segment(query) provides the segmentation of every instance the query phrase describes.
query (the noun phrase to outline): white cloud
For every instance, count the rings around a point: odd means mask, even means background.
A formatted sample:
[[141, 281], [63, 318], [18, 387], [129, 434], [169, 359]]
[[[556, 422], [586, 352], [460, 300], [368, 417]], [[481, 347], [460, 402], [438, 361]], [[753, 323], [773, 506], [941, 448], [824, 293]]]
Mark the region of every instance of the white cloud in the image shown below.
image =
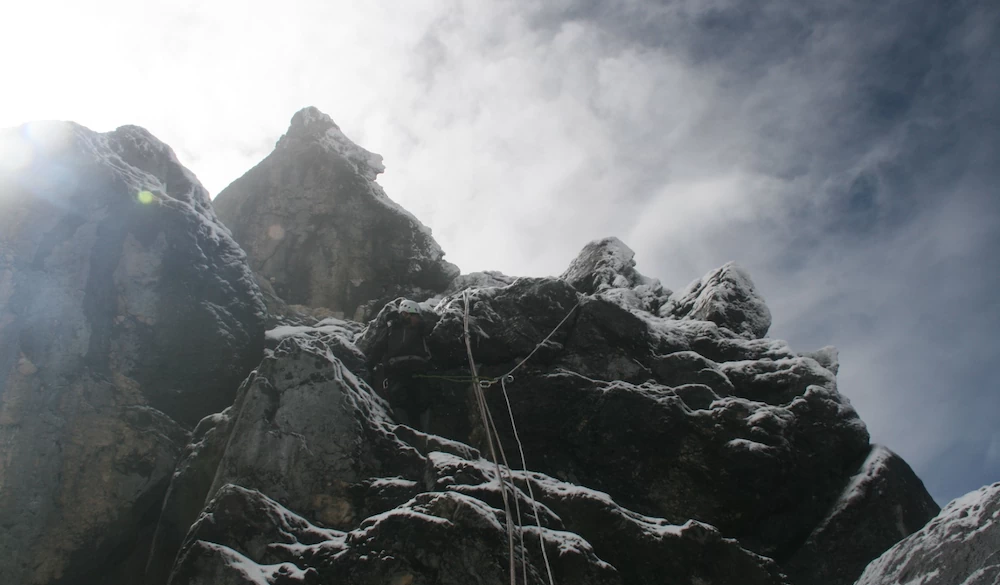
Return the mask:
[[[878, 439], [921, 465], [930, 465], [951, 440], [983, 440], [984, 424], [955, 401], [948, 380], [970, 375], [966, 359], [933, 360], [950, 350], [991, 360], [995, 348], [960, 304], [980, 304], [997, 271], [981, 264], [998, 224], [995, 205], [981, 197], [982, 184], [938, 169], [962, 154], [973, 164], [991, 151], [965, 143], [932, 156], [917, 151], [946, 136], [954, 117], [990, 107], [983, 93], [954, 103], [933, 92], [934, 67], [963, 72], [935, 61], [910, 101], [879, 117], [871, 113], [872, 95], [892, 94], [890, 75], [869, 57], [913, 36], [891, 11], [829, 8], [768, 1], [758, 12], [734, 2], [476, 2], [472, 0], [417, 0], [406, 3], [217, 1], [42, 1], [5, 4], [0, 10], [0, 54], [18, 89], [0, 97], [0, 127], [45, 118], [72, 119], [102, 132], [128, 122], [144, 126], [173, 147], [214, 194], [267, 155], [297, 109], [312, 104], [330, 114], [354, 141], [384, 156], [387, 170], [379, 180], [392, 197], [430, 226], [450, 259], [465, 270], [499, 269], [512, 274], [559, 274], [588, 240], [615, 234], [636, 250], [640, 269], [675, 289], [730, 259], [746, 266], [769, 301], [775, 318], [773, 332], [809, 349], [834, 342], [843, 351], [841, 383]], [[982, 14], [940, 55], [978, 54], [991, 40]], [[878, 186], [869, 210], [844, 199], [844, 185], [866, 172]], [[934, 337], [933, 320], [974, 333], [959, 342]], [[703, 23], [733, 10], [747, 11], [712, 29]], [[988, 85], [990, 72], [978, 64], [976, 81]], [[904, 190], [897, 175], [922, 179]], [[968, 126], [961, 136], [977, 136], [977, 126]], [[994, 317], [997, 307], [978, 307]]]

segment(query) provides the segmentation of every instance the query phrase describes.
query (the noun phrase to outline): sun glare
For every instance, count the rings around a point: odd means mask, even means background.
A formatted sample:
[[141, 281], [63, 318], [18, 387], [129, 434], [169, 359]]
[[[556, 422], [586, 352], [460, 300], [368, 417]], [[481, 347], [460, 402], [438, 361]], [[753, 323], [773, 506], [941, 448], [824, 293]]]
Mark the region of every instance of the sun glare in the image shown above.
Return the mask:
[[30, 165], [34, 158], [33, 148], [30, 143], [23, 138], [19, 132], [14, 131], [10, 131], [0, 134], [0, 171], [7, 173], [14, 173]]
[[37, 155], [45, 156], [59, 152], [69, 146], [72, 139], [72, 126], [63, 122], [42, 121], [25, 124], [18, 128], [11, 129], [0, 134], [0, 170], [10, 173], [19, 171], [31, 165]]
[[137, 195], [137, 199], [141, 204], [148, 205], [154, 202], [156, 198], [152, 192], [146, 190], [142, 190]]
[[27, 124], [22, 127], [24, 135], [36, 149], [46, 153], [55, 153], [69, 146], [72, 136], [72, 125], [64, 122], [48, 121], [40, 121]]

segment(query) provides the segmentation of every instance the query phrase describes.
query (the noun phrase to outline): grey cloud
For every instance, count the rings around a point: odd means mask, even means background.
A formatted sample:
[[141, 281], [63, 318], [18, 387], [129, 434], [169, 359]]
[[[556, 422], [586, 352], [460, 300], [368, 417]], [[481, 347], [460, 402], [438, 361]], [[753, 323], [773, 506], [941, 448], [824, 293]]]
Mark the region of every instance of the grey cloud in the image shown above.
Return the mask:
[[[980, 480], [989, 466], [996, 401], [989, 365], [996, 362], [998, 225], [997, 174], [1000, 8], [989, 2], [827, 2], [688, 0], [668, 2], [531, 0], [497, 3], [451, 0], [434, 3], [354, 3], [351, 10], [325, 3], [299, 2], [297, 9], [249, 7], [235, 16], [223, 5], [192, 12], [167, 10], [141, 46], [104, 34], [119, 83], [96, 101], [154, 132], [173, 146], [214, 192], [261, 159], [285, 129], [292, 111], [313, 104], [332, 115], [352, 140], [384, 156], [387, 170], [379, 179], [389, 194], [431, 227], [451, 260], [466, 270], [499, 269], [511, 274], [559, 274], [588, 240], [615, 234], [636, 250], [640, 269], [675, 289], [732, 259], [748, 269], [768, 300], [776, 321], [771, 333], [804, 350], [832, 343], [843, 350], [842, 388], [855, 402], [877, 438], [912, 461], [940, 500]], [[122, 30], [138, 29], [142, 20], [123, 12]], [[80, 60], [103, 61], [80, 41]], [[142, 87], [124, 100], [120, 87]]]

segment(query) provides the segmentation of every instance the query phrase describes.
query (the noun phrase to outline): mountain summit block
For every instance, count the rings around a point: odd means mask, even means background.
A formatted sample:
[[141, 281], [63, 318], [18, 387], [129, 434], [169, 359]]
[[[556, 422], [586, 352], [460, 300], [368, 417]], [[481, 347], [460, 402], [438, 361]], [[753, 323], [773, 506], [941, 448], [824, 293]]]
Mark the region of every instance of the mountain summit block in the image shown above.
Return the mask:
[[253, 271], [271, 283], [276, 293], [289, 304], [324, 307], [350, 318], [364, 318], [376, 306], [398, 296], [426, 296], [443, 291], [459, 272], [457, 267], [443, 259], [444, 253], [427, 227], [388, 197], [374, 178], [384, 170], [381, 157], [352, 143], [330, 117], [311, 106], [296, 113], [286, 134], [278, 142], [273, 153], [222, 191], [213, 202], [221, 220], [232, 230], [233, 236], [247, 253]]

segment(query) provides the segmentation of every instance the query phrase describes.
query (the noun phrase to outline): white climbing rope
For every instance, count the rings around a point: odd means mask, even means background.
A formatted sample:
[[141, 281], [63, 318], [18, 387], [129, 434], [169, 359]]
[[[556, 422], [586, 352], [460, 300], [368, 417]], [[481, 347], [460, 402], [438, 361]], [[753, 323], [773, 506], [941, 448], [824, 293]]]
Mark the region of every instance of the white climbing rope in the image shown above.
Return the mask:
[[502, 378], [510, 376], [533, 356], [544, 344], [548, 342], [551, 338], [568, 319], [581, 304], [583, 300], [577, 302], [549, 334], [540, 342], [536, 346], [526, 357], [513, 368], [505, 374]]
[[[478, 382], [478, 375], [473, 357], [469, 332], [469, 313], [468, 290], [463, 292], [464, 304], [464, 337], [473, 381], [472, 385], [479, 405], [480, 415], [487, 434], [487, 440], [496, 471], [497, 477], [504, 505], [507, 524], [507, 530], [509, 550], [509, 561], [510, 585], [516, 585], [516, 560], [514, 552], [513, 521], [506, 489], [493, 441], [493, 435], [490, 428], [491, 417], [489, 413], [482, 387]], [[499, 447], [499, 440], [496, 441]]]
[[[483, 400], [486, 405], [486, 412], [489, 417], [489, 425], [490, 431], [495, 439], [502, 459], [504, 468], [507, 473], [507, 482], [510, 486], [512, 496], [514, 501], [515, 513], [517, 520], [519, 543], [522, 551], [527, 551], [524, 542], [524, 533], [523, 529], [520, 525], [521, 514], [519, 500], [512, 470], [505, 454], [498, 430], [491, 411], [485, 401], [485, 395], [483, 395]], [[527, 583], [527, 561], [526, 554], [522, 554], [522, 569], [524, 577], [524, 583]], [[501, 488], [506, 491], [506, 487], [503, 484], [501, 475]]]
[[[528, 490], [529, 497], [531, 501], [536, 524], [539, 529], [538, 535], [540, 546], [550, 585], [554, 585], [554, 581], [550, 564], [544, 544], [544, 539], [540, 522], [537, 502], [534, 496], [530, 478], [528, 476], [528, 471], [522, 443], [519, 437], [506, 388], [505, 383], [506, 376], [501, 379], [502, 394], [504, 398], [512, 427], [514, 437], [517, 444], [522, 466], [524, 476], [524, 480]], [[523, 546], [523, 533], [522, 535], [522, 548]], [[526, 576], [524, 581], [527, 582]]]
[[[578, 302], [543, 340], [537, 344], [533, 350], [513, 368], [501, 377], [490, 380], [480, 380], [476, 369], [472, 352], [469, 330], [469, 310], [468, 289], [463, 292], [464, 308], [464, 337], [473, 380], [473, 386], [486, 432], [491, 455], [493, 459], [504, 503], [507, 525], [510, 560], [510, 573], [511, 585], [515, 585], [516, 566], [514, 553], [513, 522], [503, 476], [494, 446], [494, 439], [506, 468], [518, 518], [520, 518], [520, 510], [513, 473], [508, 462], [494, 421], [485, 398], [484, 390], [499, 380], [521, 460], [525, 483], [528, 489], [536, 524], [539, 530], [538, 536], [549, 584], [554, 585], [554, 579], [545, 546], [538, 508], [529, 477], [523, 446], [518, 433], [505, 383], [514, 379], [512, 374], [526, 363], [541, 347], [545, 345], [580, 305], [582, 301]], [[524, 542], [523, 527], [519, 527], [519, 538], [521, 549], [526, 552]], [[527, 583], [526, 555], [522, 560], [524, 582]]]

